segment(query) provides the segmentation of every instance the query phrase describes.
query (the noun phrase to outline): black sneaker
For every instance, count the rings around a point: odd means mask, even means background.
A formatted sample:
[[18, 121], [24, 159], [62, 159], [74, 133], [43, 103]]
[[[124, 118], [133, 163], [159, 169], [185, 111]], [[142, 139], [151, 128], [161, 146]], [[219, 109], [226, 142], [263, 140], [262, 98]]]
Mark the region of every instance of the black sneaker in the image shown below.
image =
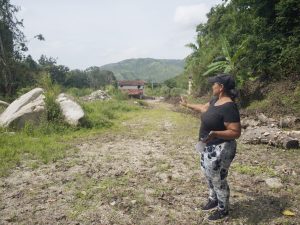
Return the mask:
[[222, 219], [228, 216], [229, 212], [228, 214], [228, 211], [222, 210], [218, 210], [216, 211], [208, 217], [208, 220], [213, 221], [217, 220]]
[[218, 202], [217, 200], [213, 200], [209, 199], [207, 203], [203, 206], [200, 208], [204, 211], [208, 211], [218, 206]]

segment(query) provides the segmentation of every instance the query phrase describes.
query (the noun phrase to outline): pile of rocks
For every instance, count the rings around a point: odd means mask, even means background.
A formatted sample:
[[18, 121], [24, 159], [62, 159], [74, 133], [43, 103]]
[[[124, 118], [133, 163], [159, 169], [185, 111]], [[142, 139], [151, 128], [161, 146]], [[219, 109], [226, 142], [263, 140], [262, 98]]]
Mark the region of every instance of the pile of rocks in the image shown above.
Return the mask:
[[82, 97], [81, 99], [85, 101], [103, 100], [110, 100], [111, 98], [105, 91], [101, 90], [97, 90], [97, 91], [92, 92], [90, 95]]
[[281, 128], [297, 128], [300, 123], [300, 118], [293, 116], [284, 116], [279, 119], [281, 120], [272, 119], [274, 118], [269, 118], [262, 113], [261, 113], [252, 118], [243, 118], [241, 123], [243, 130], [242, 134], [241, 139], [243, 143], [252, 144], [269, 144], [269, 145], [282, 147], [287, 149], [294, 148], [299, 148], [300, 135], [299, 131], [295, 130], [287, 131]]

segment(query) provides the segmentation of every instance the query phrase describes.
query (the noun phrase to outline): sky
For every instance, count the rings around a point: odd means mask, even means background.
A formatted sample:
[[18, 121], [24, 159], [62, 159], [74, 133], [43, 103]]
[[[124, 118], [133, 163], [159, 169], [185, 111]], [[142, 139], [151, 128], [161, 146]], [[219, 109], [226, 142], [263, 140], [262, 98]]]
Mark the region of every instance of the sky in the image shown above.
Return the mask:
[[[29, 49], [28, 53], [36, 60], [43, 54], [56, 59], [58, 64], [66, 65], [72, 69], [84, 69], [91, 66], [99, 66], [131, 58], [181, 59], [185, 58], [191, 51], [184, 45], [195, 41], [196, 35], [195, 29], [197, 24], [206, 22], [206, 15], [212, 6], [223, 2], [219, 0], [84, 0], [11, 0], [11, 3], [22, 8], [17, 15], [19, 19], [24, 19], [24, 26], [23, 31], [28, 41], [27, 45]], [[39, 41], [33, 37], [38, 34], [42, 34], [46, 41]]]

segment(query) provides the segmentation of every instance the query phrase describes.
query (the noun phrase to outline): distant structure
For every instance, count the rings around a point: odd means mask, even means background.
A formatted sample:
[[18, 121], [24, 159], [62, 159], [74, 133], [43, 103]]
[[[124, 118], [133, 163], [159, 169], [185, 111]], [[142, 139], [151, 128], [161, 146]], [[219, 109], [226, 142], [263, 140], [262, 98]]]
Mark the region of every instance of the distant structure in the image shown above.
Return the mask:
[[188, 95], [191, 95], [192, 89], [192, 85], [193, 81], [192, 80], [192, 76], [189, 76], [188, 85]]
[[122, 81], [118, 81], [118, 88], [122, 91], [126, 92], [129, 96], [142, 99], [144, 95], [144, 87], [146, 83], [145, 81], [141, 80], [120, 80]]

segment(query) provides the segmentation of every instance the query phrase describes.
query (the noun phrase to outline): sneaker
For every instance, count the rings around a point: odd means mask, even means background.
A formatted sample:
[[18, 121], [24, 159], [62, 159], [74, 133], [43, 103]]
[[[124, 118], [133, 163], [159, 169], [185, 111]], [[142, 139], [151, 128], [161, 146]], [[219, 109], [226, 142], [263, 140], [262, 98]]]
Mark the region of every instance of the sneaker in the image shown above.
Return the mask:
[[228, 211], [222, 210], [218, 210], [216, 211], [208, 217], [208, 220], [213, 221], [217, 220], [222, 219], [228, 216], [229, 212], [228, 214]]
[[203, 206], [200, 208], [204, 211], [208, 211], [218, 206], [218, 202], [217, 200], [213, 200], [209, 199], [207, 203], [205, 203], [207, 204]]

